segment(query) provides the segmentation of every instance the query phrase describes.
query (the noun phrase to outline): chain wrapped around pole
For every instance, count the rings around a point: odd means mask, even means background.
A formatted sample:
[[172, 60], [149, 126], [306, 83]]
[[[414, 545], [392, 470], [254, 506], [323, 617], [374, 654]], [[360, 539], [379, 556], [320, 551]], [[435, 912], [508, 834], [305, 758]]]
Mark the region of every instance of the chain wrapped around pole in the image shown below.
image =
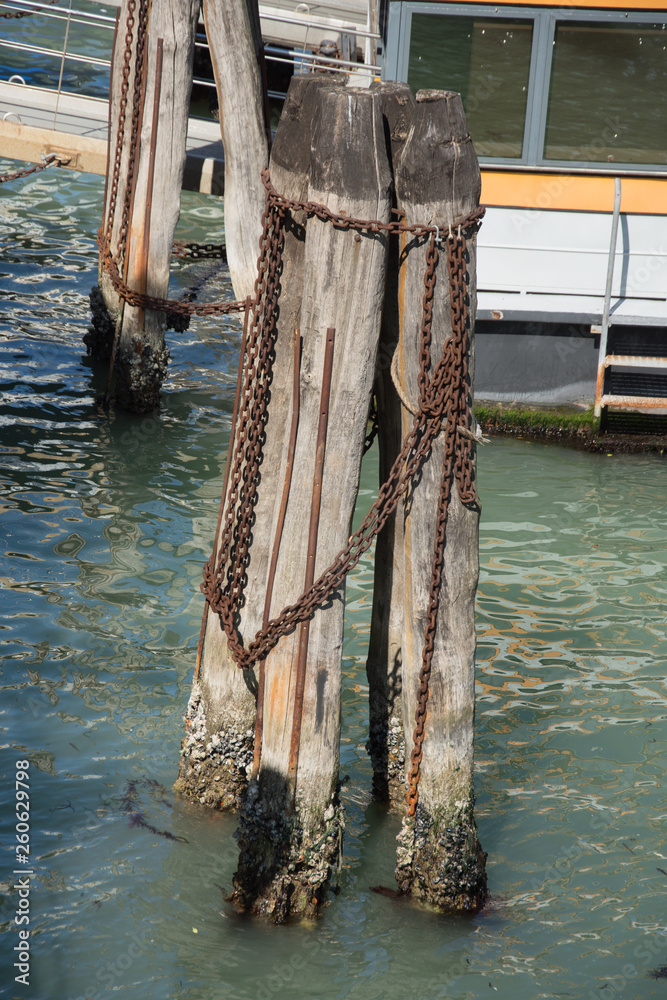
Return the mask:
[[[461, 503], [476, 504], [477, 498], [473, 483], [473, 468], [470, 439], [457, 431], [468, 428], [470, 415], [467, 403], [468, 343], [469, 322], [466, 291], [465, 238], [460, 231], [457, 236], [451, 233], [447, 238], [447, 251], [453, 338], [444, 346], [451, 345], [452, 358], [451, 377], [444, 400], [443, 419], [445, 426], [445, 444], [439, 493], [425, 634], [419, 678], [418, 696], [407, 794], [408, 816], [414, 816], [418, 800], [418, 791], [433, 654], [442, 579], [448, 510], [451, 497], [452, 481], [455, 477]], [[429, 360], [423, 344], [420, 378]]]
[[[464, 415], [466, 407], [452, 391], [455, 364], [461, 353], [468, 311], [457, 305], [457, 324], [432, 372], [429, 376], [431, 308], [438, 255], [439, 229], [434, 226], [360, 220], [331, 213], [325, 206], [310, 202], [291, 201], [276, 194], [265, 170], [266, 205], [253, 329], [257, 332], [249, 341], [248, 376], [243, 390], [248, 402], [239, 423], [235, 464], [226, 505], [225, 531], [215, 567], [206, 565], [202, 590], [220, 617], [234, 661], [244, 670], [266, 656], [279, 640], [308, 618], [341, 586], [346, 576], [365, 553], [406, 491], [442, 428], [447, 398], [455, 402], [463, 427], [470, 422]], [[287, 211], [304, 211], [345, 230], [407, 232], [428, 238], [427, 261], [421, 334], [420, 405], [414, 417], [413, 426], [373, 506], [347, 545], [307, 592], [259, 631], [247, 647], [235, 626], [241, 592], [240, 587], [248, 557], [249, 520], [254, 500], [259, 453], [255, 444], [255, 433], [249, 425], [252, 398], [257, 394], [256, 408], [265, 421], [264, 403], [258, 401], [267, 374], [256, 366], [260, 325], [265, 322], [271, 330], [275, 322], [272, 311], [261, 311], [260, 300], [267, 274], [278, 270], [266, 260], [270, 219], [275, 211], [278, 225]], [[453, 302], [465, 294], [465, 270], [453, 280], [452, 261], [464, 262], [466, 230], [475, 231], [484, 209], [478, 209], [456, 224], [457, 234], [449, 238], [461, 246], [450, 262], [450, 285], [454, 285]], [[460, 465], [463, 471], [470, 462], [469, 442], [464, 445], [455, 426], [453, 437], [469, 458]], [[244, 453], [248, 456], [246, 474], [242, 473]], [[267, 334], [264, 355], [270, 355]], [[466, 502], [473, 502], [474, 490]], [[472, 483], [472, 470], [466, 477]], [[274, 290], [267, 300], [273, 301]]]

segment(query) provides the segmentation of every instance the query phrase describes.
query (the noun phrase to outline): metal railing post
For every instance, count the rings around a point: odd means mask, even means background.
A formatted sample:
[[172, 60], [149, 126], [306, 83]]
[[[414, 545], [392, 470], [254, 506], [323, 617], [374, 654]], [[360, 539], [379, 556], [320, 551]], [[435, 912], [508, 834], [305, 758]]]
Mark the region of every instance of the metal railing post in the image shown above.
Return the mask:
[[614, 194], [614, 200], [605, 293], [600, 338], [594, 414], [596, 418], [600, 417], [602, 407], [601, 403], [604, 387], [605, 361], [607, 353], [607, 345], [609, 322], [610, 303], [612, 290], [621, 200], [621, 179], [617, 176], [614, 180], [615, 187]]

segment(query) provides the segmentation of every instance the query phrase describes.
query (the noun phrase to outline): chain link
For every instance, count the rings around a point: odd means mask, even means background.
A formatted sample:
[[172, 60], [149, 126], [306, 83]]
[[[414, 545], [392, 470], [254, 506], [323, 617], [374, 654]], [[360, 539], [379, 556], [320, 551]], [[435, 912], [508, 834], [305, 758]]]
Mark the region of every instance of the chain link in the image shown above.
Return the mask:
[[[245, 309], [245, 301], [215, 303], [191, 303], [180, 300], [160, 298], [132, 290], [122, 278], [119, 270], [124, 251], [124, 241], [129, 221], [124, 216], [116, 253], [111, 252], [111, 238], [120, 171], [121, 147], [117, 144], [109, 201], [109, 213], [105, 229], [99, 228], [97, 235], [101, 266], [108, 275], [119, 298], [132, 306], [188, 316], [194, 314], [202, 316], [224, 314]], [[271, 183], [268, 170], [264, 168], [262, 172], [266, 204], [277, 212], [277, 217], [282, 218], [289, 212], [302, 212], [330, 223], [337, 229], [363, 231], [370, 235], [381, 232], [394, 233], [406, 233], [430, 238], [430, 254], [434, 253], [435, 241], [440, 231], [437, 226], [417, 224], [408, 226], [400, 222], [383, 223], [377, 220], [363, 220], [332, 213], [322, 204], [289, 200], [278, 194]], [[225, 259], [226, 253], [224, 244], [200, 244], [177, 241], [174, 245], [174, 255], [195, 259]], [[479, 208], [455, 224], [458, 229], [476, 229], [484, 213], [484, 208]], [[258, 267], [269, 267], [275, 274], [278, 264], [270, 259], [263, 265], [266, 234], [262, 234]], [[128, 31], [130, 49], [126, 50], [123, 73], [129, 69], [132, 37]], [[121, 89], [121, 110], [129, 88], [124, 77]], [[428, 309], [432, 289], [425, 288], [423, 308]], [[124, 120], [121, 115], [118, 128], [119, 141], [124, 133]], [[126, 189], [126, 202], [129, 206], [129, 177]], [[430, 329], [430, 313], [426, 321]], [[131, 5], [136, 6], [135, 0], [130, 0]]]
[[225, 244], [216, 244], [212, 243], [200, 244], [191, 242], [179, 241], [174, 241], [172, 252], [173, 255], [181, 258], [192, 259], [218, 259], [226, 261], [227, 257], [226, 248]]
[[[134, 181], [138, 158], [141, 120], [145, 95], [148, 52], [147, 49], [150, 0], [139, 0], [139, 4], [133, 86], [132, 109], [129, 150], [121, 222], [117, 243], [116, 259], [120, 263], [125, 261], [134, 189]], [[124, 55], [122, 93], [127, 80], [122, 126], [124, 135], [125, 119], [127, 107], [127, 94], [129, 90], [129, 68], [131, 57], [130, 22], [134, 23], [133, 13], [128, 15], [128, 30]], [[130, 0], [130, 7], [136, 7], [135, 0]], [[116, 150], [118, 163], [120, 169], [120, 159]]]

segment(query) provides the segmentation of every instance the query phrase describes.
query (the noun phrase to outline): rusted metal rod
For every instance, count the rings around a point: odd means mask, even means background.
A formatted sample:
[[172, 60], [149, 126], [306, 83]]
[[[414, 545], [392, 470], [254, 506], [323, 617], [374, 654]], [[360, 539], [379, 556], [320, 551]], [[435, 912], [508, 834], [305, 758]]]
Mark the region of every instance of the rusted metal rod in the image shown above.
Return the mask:
[[109, 181], [111, 150], [112, 124], [113, 84], [113, 72], [117, 39], [120, 14], [120, 6], [116, 11], [110, 63], [109, 94], [108, 101], [108, 121], [107, 148], [104, 195], [103, 202], [103, 214], [102, 227], [105, 232], [108, 221], [108, 211], [107, 200]]
[[[245, 308], [243, 329], [240, 352], [235, 395], [230, 429], [229, 440], [221, 497], [211, 559], [211, 570], [215, 574], [217, 555], [217, 550], [221, 524], [223, 514], [235, 440], [240, 396], [244, 373], [248, 323], [252, 301], [247, 298]], [[194, 677], [195, 682], [198, 678], [200, 670], [210, 603], [207, 597], [203, 613], [198, 645]]]
[[[128, 204], [128, 219], [131, 225], [133, 214], [138, 168], [138, 157], [145, 104], [148, 60], [148, 45], [143, 50], [142, 66], [135, 66], [135, 75], [140, 75], [140, 92], [141, 98], [139, 104], [136, 132], [132, 136], [131, 145], [134, 149], [134, 158], [135, 166], [130, 179], [130, 188]], [[104, 397], [105, 406], [109, 405], [112, 377], [124, 318], [125, 300], [120, 301], [119, 313], [117, 317]], [[130, 233], [125, 236], [126, 242], [124, 250], [123, 273], [123, 282], [127, 285], [129, 261], [129, 251]], [[106, 223], [113, 226], [113, 218]], [[151, 5], [149, 2], [149, 16]]]
[[[299, 418], [301, 347], [300, 329], [296, 328], [294, 339], [292, 415], [284, 484], [274, 541], [268, 576], [263, 616], [262, 629], [266, 629], [269, 621], [270, 609], [276, 570], [291, 484]], [[257, 711], [256, 715], [254, 745], [253, 776], [258, 773], [261, 757], [261, 748], [263, 725], [263, 701], [264, 697], [266, 660], [262, 659], [259, 664], [258, 675]]]
[[[312, 587], [314, 580], [322, 487], [322, 476], [324, 463], [327, 433], [335, 335], [335, 328], [328, 328], [327, 332], [315, 461], [304, 589], [305, 592]], [[295, 797], [305, 685], [310, 623], [309, 618], [300, 625], [296, 675], [293, 721], [290, 746], [289, 775], [292, 792], [292, 805]]]

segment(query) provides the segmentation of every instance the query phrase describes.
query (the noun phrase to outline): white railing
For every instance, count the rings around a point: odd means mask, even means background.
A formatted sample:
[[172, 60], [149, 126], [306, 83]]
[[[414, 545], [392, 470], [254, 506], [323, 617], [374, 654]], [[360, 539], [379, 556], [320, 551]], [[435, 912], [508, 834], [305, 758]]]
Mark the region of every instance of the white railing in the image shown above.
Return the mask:
[[[297, 72], [326, 71], [351, 74], [361, 72], [367, 79], [381, 71], [371, 56], [380, 37], [375, 29], [374, 0], [369, 0], [366, 26], [332, 18], [319, 18], [310, 16], [309, 12], [283, 13], [261, 7], [261, 19], [305, 28], [322, 29], [357, 35], [366, 42], [365, 62], [361, 62], [328, 56], [304, 44], [289, 46], [267, 43], [264, 50], [267, 62], [292, 65]], [[62, 91], [65, 63], [77, 63], [103, 69], [110, 68], [110, 59], [76, 51], [68, 46], [69, 30], [71, 24], [83, 25], [92, 24], [109, 32], [109, 58], [111, 49], [111, 36], [115, 23], [115, 16], [45, 3], [38, 0], [0, 0], [0, 9], [15, 12], [35, 11], [37, 16], [66, 23], [63, 46], [59, 49], [4, 38], [0, 39], [0, 47], [7, 50], [46, 56], [61, 60], [57, 86], [38, 88], [59, 95]], [[195, 77], [194, 84], [215, 90], [214, 80]], [[205, 36], [199, 35], [194, 45], [200, 49], [209, 49]], [[276, 100], [285, 100], [285, 92], [271, 89], [268, 96]], [[9, 20], [4, 23], [8, 26], [13, 22]]]

